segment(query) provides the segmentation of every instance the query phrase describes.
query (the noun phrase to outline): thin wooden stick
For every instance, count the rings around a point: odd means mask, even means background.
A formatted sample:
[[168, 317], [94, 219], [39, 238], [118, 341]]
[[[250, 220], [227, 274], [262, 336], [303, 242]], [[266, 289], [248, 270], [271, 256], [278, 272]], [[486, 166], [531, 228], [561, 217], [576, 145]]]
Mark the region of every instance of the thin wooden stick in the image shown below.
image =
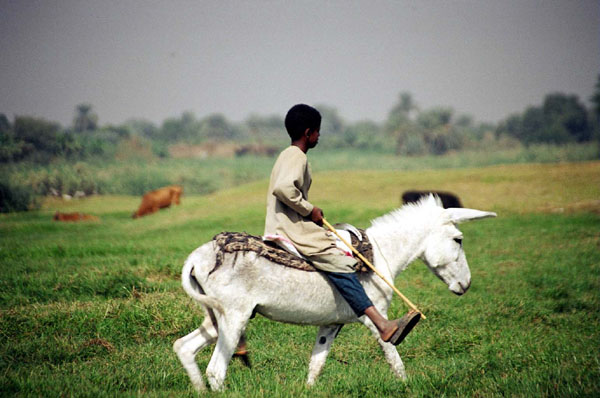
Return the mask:
[[422, 318], [426, 319], [425, 315], [405, 296], [372, 265], [368, 260], [340, 235], [332, 225], [323, 217], [323, 223], [347, 246], [372, 270], [388, 285], [393, 289], [395, 293], [399, 295], [402, 300], [412, 309], [420, 313]]

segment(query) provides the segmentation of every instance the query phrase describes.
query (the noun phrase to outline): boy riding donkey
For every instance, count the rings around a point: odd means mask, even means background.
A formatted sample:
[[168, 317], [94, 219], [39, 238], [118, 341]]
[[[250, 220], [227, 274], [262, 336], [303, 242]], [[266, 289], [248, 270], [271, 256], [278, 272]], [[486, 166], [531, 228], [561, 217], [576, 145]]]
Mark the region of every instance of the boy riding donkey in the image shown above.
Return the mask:
[[312, 180], [306, 153], [317, 145], [320, 135], [321, 115], [316, 109], [304, 104], [299, 104], [292, 107], [288, 112], [285, 119], [285, 127], [291, 139], [291, 145], [281, 152], [272, 170], [267, 197], [265, 235], [280, 235], [292, 242], [296, 249], [312, 263], [314, 267], [321, 271], [337, 289], [358, 317], [365, 315], [375, 324], [383, 341], [396, 345], [400, 344], [421, 317], [419, 312], [411, 311], [399, 320], [389, 320], [382, 316], [366, 294], [355, 273], [357, 259], [348, 256], [336, 246], [336, 238], [330, 232], [323, 228], [323, 211], [308, 201], [308, 193]]

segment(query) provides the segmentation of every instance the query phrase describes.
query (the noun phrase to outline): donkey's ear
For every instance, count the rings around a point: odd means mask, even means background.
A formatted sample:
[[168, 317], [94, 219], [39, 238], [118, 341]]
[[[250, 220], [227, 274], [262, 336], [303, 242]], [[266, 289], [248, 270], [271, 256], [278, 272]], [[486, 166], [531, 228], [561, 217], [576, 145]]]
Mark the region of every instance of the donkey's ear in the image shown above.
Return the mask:
[[449, 208], [445, 210], [445, 211], [449, 218], [453, 223], [459, 223], [467, 221], [480, 219], [492, 217], [496, 217], [498, 215], [496, 213], [464, 208]]

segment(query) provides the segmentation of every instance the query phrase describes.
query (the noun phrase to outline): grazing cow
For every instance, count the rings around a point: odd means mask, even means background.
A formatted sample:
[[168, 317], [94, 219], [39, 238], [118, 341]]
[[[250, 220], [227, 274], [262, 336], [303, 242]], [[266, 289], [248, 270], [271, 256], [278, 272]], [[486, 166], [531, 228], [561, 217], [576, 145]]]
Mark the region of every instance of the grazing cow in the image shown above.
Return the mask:
[[443, 208], [461, 208], [463, 207], [458, 197], [454, 194], [448, 192], [438, 191], [420, 191], [412, 190], [410, 191], [405, 191], [402, 195], [402, 200], [403, 204], [412, 203], [416, 203], [423, 198], [428, 196], [432, 194], [440, 198]]
[[84, 221], [99, 221], [99, 217], [91, 215], [77, 212], [71, 213], [62, 213], [57, 211], [53, 217], [53, 221], [73, 222]]
[[180, 197], [183, 192], [183, 187], [176, 185], [164, 187], [147, 193], [143, 196], [141, 205], [137, 211], [133, 213], [132, 218], [137, 218], [149, 214], [151, 214], [163, 208], [170, 207], [172, 203], [179, 205], [180, 203]]

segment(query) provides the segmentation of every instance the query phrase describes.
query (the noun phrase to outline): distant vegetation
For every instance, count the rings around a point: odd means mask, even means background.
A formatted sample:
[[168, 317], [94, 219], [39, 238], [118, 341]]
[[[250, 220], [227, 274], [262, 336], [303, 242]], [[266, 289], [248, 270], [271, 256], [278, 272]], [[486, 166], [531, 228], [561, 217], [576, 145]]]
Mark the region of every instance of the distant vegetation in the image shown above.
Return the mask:
[[[101, 125], [91, 104], [76, 105], [72, 126], [65, 127], [55, 122], [29, 116], [16, 116], [11, 123], [5, 115], [0, 113], [0, 130], [1, 212], [36, 208], [35, 195], [72, 195], [78, 191], [85, 194], [100, 193], [140, 194], [147, 190], [174, 183], [189, 185], [185, 192], [206, 193], [244, 181], [266, 177], [272, 162], [269, 158], [289, 143], [284, 127], [283, 115], [251, 115], [241, 123], [230, 122], [223, 114], [213, 114], [200, 118], [191, 112], [167, 119], [159, 126], [146, 120], [132, 119], [120, 125]], [[366, 120], [351, 123], [343, 120], [335, 108], [327, 105], [316, 105], [323, 115], [321, 145], [324, 169], [354, 168], [356, 163], [368, 168], [386, 168], [443, 167], [472, 166], [502, 163], [589, 160], [600, 156], [600, 76], [588, 110], [576, 96], [559, 93], [548, 94], [539, 106], [530, 106], [521, 114], [511, 115], [496, 125], [477, 122], [469, 115], [455, 113], [454, 109], [442, 107], [421, 110], [410, 93], [402, 92], [383, 123]]]
[[[343, 120], [336, 109], [327, 105], [317, 105], [323, 116], [321, 130], [326, 138], [322, 140], [321, 148], [348, 148], [387, 151], [392, 148], [397, 155], [442, 155], [449, 152], [480, 148], [505, 148], [535, 144], [561, 144], [589, 142], [597, 138], [600, 113], [600, 77], [592, 99], [593, 109], [586, 109], [577, 96], [560, 93], [547, 94], [540, 106], [530, 106], [521, 114], [511, 115], [497, 125], [475, 122], [471, 116], [457, 113], [450, 107], [421, 109], [410, 93], [402, 92], [383, 123], [367, 120], [350, 123]], [[17, 116], [12, 123], [0, 113], [0, 163], [27, 161], [45, 164], [60, 158], [70, 160], [85, 160], [96, 157], [111, 159], [120, 157], [162, 158], [174, 156], [170, 148], [183, 145], [188, 148], [198, 146], [197, 155], [211, 156], [210, 147], [235, 143], [229, 154], [253, 154], [251, 148], [286, 146], [288, 140], [283, 121], [283, 115], [252, 115], [240, 123], [233, 123], [221, 114], [213, 114], [200, 118], [188, 111], [177, 117], [168, 118], [159, 127], [147, 120], [132, 119], [118, 126], [100, 126], [91, 104], [81, 104], [76, 107], [72, 126], [64, 127], [55, 122], [28, 116]]]

